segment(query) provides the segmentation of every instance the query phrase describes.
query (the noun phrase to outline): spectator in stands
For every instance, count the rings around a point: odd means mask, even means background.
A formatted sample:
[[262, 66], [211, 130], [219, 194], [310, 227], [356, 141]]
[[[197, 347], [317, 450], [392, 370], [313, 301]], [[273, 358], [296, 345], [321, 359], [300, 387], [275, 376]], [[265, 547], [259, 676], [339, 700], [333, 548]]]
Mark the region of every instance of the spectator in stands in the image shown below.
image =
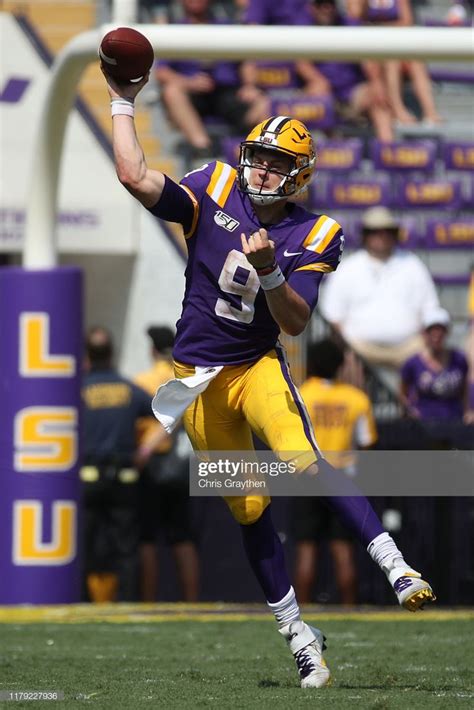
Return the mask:
[[[369, 117], [378, 140], [389, 142], [394, 140], [391, 111], [380, 65], [375, 62], [364, 62], [360, 65], [355, 63], [327, 61], [314, 64], [310, 62], [302, 61], [297, 63], [298, 74], [303, 78], [309, 92], [320, 95], [332, 95], [338, 103], [340, 113], [349, 118], [356, 119], [365, 114]], [[336, 0], [311, 0], [307, 8], [308, 23], [320, 26], [346, 25], [349, 21], [339, 13]]]
[[[433, 96], [432, 85], [425, 64], [413, 60], [407, 61], [391, 60], [383, 63], [386, 80], [387, 90], [394, 118], [400, 125], [408, 125], [417, 123], [417, 118], [405, 105], [403, 97], [403, 81], [405, 77], [410, 80], [415, 96], [418, 101], [425, 127], [432, 127], [443, 122], [437, 110]], [[381, 4], [378, 0], [352, 0], [351, 8], [357, 17], [371, 24], [386, 26], [410, 26], [414, 24], [414, 19], [410, 0], [389, 0]]]
[[[352, 452], [355, 448], [370, 448], [376, 443], [377, 435], [371, 404], [367, 396], [359, 388], [337, 381], [344, 361], [344, 351], [334, 342], [326, 338], [310, 346], [308, 353], [308, 378], [299, 389], [317, 435], [318, 445], [330, 463], [338, 468], [353, 472], [354, 464]], [[327, 540], [334, 564], [337, 585], [342, 603], [346, 605], [356, 605], [356, 574], [352, 536], [319, 499], [306, 497], [291, 499], [291, 527], [296, 544], [295, 591], [302, 603], [310, 602], [315, 580], [319, 543]]]
[[[230, 62], [209, 63], [196, 61], [175, 61], [171, 62], [159, 61], [156, 67], [156, 76], [161, 88], [162, 101], [171, 120], [183, 134], [199, 158], [207, 156], [212, 149], [212, 141], [204, 121], [205, 117], [215, 117], [225, 120], [238, 135], [246, 133], [248, 129], [268, 116], [269, 110], [268, 97], [254, 86], [240, 86], [239, 71], [237, 64]], [[187, 24], [215, 24], [219, 22], [212, 10], [210, 0], [181, 0], [183, 15], [181, 22]]]
[[446, 14], [445, 18], [445, 22], [448, 26], [459, 27], [468, 26], [470, 23], [470, 13], [464, 2], [461, 0], [452, 0], [451, 5]]
[[438, 307], [426, 313], [423, 320], [423, 332], [424, 346], [422, 350], [407, 360], [401, 370], [400, 398], [411, 416], [425, 420], [456, 422], [474, 423], [474, 412], [469, 409], [468, 398], [468, 364], [465, 355], [460, 351], [447, 346], [446, 341], [450, 325], [450, 315], [445, 309]]
[[[199, 562], [195, 541], [196, 537], [193, 528], [188, 486], [190, 444], [182, 427], [170, 436], [156, 420], [148, 421], [141, 437], [142, 445], [140, 450], [150, 457], [140, 479], [140, 512], [141, 534], [140, 556], [141, 564], [141, 597], [143, 601], [156, 601], [158, 590], [158, 555], [157, 544], [159, 533], [163, 531], [166, 542], [171, 546], [176, 565], [183, 599], [189, 602], [198, 600]], [[153, 397], [158, 387], [174, 377], [171, 352], [174, 340], [173, 330], [164, 326], [151, 326], [147, 331], [152, 343], [152, 367], [137, 375], [134, 381]]]
[[422, 343], [420, 332], [425, 313], [439, 305], [435, 286], [427, 268], [417, 256], [412, 253], [397, 248], [399, 237], [399, 223], [387, 208], [378, 206], [368, 209], [362, 218], [362, 247], [343, 261], [335, 274], [328, 277], [326, 288], [322, 292], [321, 310], [324, 316], [353, 348], [360, 355], [372, 363], [398, 369], [407, 358], [420, 350]]
[[87, 595], [91, 601], [136, 601], [138, 597], [138, 559], [139, 527], [138, 486], [139, 472], [135, 463], [136, 449], [136, 423], [142, 417], [151, 417], [151, 398], [147, 393], [120, 375], [113, 366], [113, 344], [111, 336], [105, 328], [95, 326], [87, 333], [85, 373], [82, 391], [83, 405], [83, 465], [80, 472], [83, 489], [84, 521], [84, 555]]

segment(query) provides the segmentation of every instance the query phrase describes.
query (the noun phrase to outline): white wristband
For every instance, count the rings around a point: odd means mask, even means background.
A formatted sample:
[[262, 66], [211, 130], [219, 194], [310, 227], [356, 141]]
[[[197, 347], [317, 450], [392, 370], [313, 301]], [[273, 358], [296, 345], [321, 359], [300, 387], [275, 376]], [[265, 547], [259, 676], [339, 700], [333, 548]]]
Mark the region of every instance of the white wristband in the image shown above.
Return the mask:
[[123, 98], [116, 98], [111, 100], [111, 114], [113, 118], [116, 115], [126, 115], [134, 118], [134, 104], [132, 100]]
[[258, 276], [261, 286], [263, 290], [272, 290], [280, 286], [285, 282], [285, 278], [279, 266], [277, 266], [270, 274], [262, 275]]

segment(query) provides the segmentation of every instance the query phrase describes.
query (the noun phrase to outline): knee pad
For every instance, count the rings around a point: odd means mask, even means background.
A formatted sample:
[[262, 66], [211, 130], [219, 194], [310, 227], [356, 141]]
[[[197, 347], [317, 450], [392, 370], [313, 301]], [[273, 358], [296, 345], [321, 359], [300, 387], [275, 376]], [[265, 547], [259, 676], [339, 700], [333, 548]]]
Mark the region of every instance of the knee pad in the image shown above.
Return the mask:
[[261, 496], [238, 496], [234, 497], [228, 497], [225, 499], [235, 520], [242, 525], [250, 525], [257, 522], [270, 502], [270, 498]]

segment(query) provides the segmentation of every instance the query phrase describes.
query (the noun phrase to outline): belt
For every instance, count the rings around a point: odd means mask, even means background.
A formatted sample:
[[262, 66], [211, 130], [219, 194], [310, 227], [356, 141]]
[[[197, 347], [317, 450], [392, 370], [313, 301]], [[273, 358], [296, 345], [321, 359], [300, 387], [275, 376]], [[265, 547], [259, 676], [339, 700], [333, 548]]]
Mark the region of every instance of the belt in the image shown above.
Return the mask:
[[101, 477], [101, 473], [103, 474], [108, 470], [115, 474], [111, 477], [125, 484], [135, 483], [139, 477], [139, 472], [133, 468], [120, 468], [109, 466], [111, 465], [95, 466], [88, 465], [81, 467], [79, 475], [81, 481], [89, 483], [97, 482]]

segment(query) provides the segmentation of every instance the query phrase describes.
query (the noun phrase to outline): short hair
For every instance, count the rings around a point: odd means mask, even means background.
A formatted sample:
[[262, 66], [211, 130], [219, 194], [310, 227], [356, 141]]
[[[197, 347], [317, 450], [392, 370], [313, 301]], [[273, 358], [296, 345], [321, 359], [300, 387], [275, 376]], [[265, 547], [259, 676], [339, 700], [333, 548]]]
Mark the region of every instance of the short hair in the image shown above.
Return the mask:
[[97, 366], [106, 366], [111, 364], [114, 351], [113, 340], [109, 331], [105, 328], [101, 326], [93, 326], [87, 333], [85, 345], [86, 353], [91, 364]]
[[330, 338], [326, 338], [309, 345], [307, 352], [307, 372], [308, 376], [313, 376], [331, 380], [334, 379], [339, 369], [344, 361], [344, 350]]
[[147, 333], [152, 341], [155, 350], [159, 352], [164, 352], [171, 351], [174, 343], [174, 335], [172, 329], [166, 326], [151, 326], [147, 329]]

